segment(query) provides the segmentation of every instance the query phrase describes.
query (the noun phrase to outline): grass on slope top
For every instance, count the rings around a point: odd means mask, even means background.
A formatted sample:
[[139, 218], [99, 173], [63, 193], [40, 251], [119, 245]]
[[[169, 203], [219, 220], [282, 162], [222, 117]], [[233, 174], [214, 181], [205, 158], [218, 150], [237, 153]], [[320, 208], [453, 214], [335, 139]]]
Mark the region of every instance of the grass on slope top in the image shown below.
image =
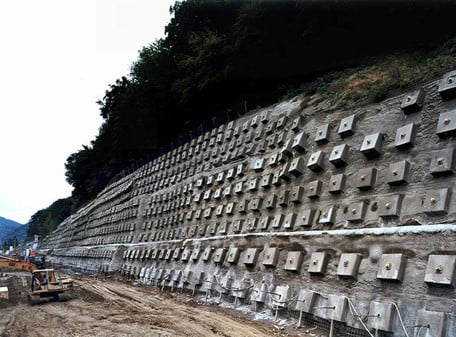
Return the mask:
[[445, 72], [456, 69], [456, 38], [439, 48], [431, 51], [418, 51], [413, 53], [399, 52], [386, 56], [376, 58], [372, 60], [368, 64], [340, 71], [328, 73], [312, 82], [306, 83], [299, 88], [289, 92], [286, 98], [301, 94], [305, 96], [313, 95], [317, 98], [316, 103], [325, 100], [331, 102], [332, 107], [342, 107], [363, 101], [370, 102], [379, 102], [396, 91], [410, 87], [423, 82], [439, 78]]

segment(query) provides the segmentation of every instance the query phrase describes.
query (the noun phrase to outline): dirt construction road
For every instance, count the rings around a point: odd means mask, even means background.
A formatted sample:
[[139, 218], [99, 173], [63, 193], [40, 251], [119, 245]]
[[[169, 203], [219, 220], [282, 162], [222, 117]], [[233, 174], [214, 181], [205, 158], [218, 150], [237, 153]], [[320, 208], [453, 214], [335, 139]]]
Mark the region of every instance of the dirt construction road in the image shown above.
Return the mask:
[[156, 289], [129, 285], [124, 283], [87, 277], [77, 277], [76, 282], [77, 287], [70, 299], [43, 303], [32, 307], [24, 303], [0, 309], [0, 337], [49, 337], [84, 336], [111, 337], [116, 336], [155, 337], [188, 336], [202, 337], [211, 336], [237, 337], [306, 336], [316, 336], [312, 334], [296, 333], [288, 334], [277, 329], [272, 325], [262, 324], [230, 315], [213, 306], [203, 306], [186, 301], [185, 297], [160, 292]]

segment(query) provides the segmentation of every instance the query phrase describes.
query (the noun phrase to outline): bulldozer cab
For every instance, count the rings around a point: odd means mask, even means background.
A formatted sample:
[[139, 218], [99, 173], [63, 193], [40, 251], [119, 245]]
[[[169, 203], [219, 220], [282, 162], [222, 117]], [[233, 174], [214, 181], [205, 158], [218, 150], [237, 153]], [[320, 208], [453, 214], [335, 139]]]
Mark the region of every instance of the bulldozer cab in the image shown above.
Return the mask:
[[59, 297], [59, 295], [73, 288], [73, 280], [69, 278], [59, 278], [54, 269], [41, 269], [32, 271], [32, 279], [31, 292], [29, 292], [28, 297], [29, 302], [31, 305], [39, 303], [41, 298], [46, 298], [53, 297], [56, 301]]
[[51, 289], [55, 286], [61, 286], [59, 281], [58, 281], [56, 277], [55, 272], [53, 269], [44, 269], [40, 270], [36, 270], [32, 272], [32, 291], [46, 290], [50, 290]]

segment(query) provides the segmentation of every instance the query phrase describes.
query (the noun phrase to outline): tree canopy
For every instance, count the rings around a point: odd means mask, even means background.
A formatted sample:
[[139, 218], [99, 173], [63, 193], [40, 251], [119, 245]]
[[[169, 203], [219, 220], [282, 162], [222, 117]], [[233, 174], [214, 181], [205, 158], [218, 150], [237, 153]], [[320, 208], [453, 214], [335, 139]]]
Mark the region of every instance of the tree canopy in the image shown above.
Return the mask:
[[33, 239], [33, 235], [40, 235], [43, 237], [47, 235], [51, 232], [66, 218], [71, 215], [71, 211], [73, 203], [72, 198], [60, 199], [56, 201], [48, 207], [37, 212], [31, 217], [27, 231], [27, 240]]
[[88, 145], [70, 155], [65, 165], [67, 181], [73, 186], [73, 211], [97, 195], [104, 186], [140, 163], [147, 161], [217, 125], [236, 118], [248, 109], [273, 103], [289, 92], [331, 70], [342, 69], [369, 62], [370, 58], [397, 50], [412, 51], [429, 49], [451, 37], [456, 28], [448, 2], [402, 2], [282, 1], [188, 0], [176, 2], [170, 10], [174, 16], [165, 28], [165, 36], [140, 50], [137, 58], [132, 64], [130, 73], [111, 84], [98, 103], [104, 121], [95, 139]]

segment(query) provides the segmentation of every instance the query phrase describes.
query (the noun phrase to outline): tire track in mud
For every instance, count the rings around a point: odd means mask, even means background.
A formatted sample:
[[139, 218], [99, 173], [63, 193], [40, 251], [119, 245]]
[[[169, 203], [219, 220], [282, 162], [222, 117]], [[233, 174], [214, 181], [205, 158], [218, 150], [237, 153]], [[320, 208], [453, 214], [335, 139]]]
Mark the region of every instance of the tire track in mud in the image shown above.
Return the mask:
[[167, 293], [162, 293], [155, 289], [135, 286], [113, 280], [79, 276], [75, 281], [77, 287], [71, 299], [54, 302], [49, 302], [34, 306], [21, 305], [11, 308], [0, 309], [0, 332], [0, 337], [51, 337], [134, 337], [169, 337], [173, 336], [184, 337], [252, 337], [307, 336], [303, 334], [290, 334], [274, 329], [270, 326], [251, 321], [231, 315], [216, 308], [208, 306], [197, 306], [193, 303], [185, 303], [185, 298]]

